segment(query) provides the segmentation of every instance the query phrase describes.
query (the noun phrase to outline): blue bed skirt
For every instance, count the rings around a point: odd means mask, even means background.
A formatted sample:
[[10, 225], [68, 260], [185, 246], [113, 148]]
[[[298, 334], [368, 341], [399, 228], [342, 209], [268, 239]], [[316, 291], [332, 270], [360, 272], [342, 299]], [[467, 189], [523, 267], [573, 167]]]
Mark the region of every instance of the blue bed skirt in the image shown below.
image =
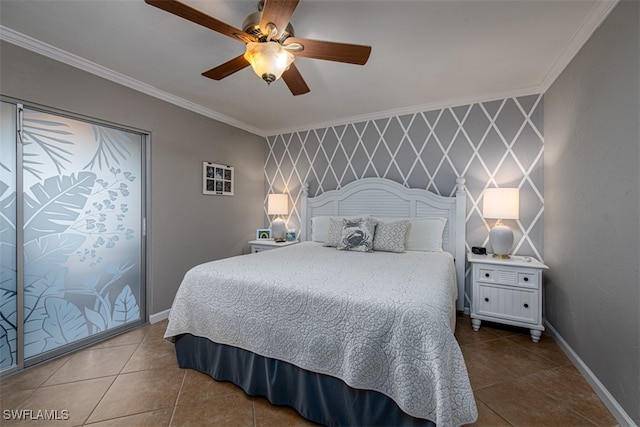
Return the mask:
[[337, 378], [308, 371], [285, 362], [260, 356], [242, 349], [212, 342], [205, 338], [186, 334], [176, 337], [175, 344], [178, 363], [181, 368], [190, 368], [207, 374], [219, 381], [228, 381], [240, 386], [249, 396], [262, 396], [268, 399], [272, 404], [290, 406], [305, 418], [319, 424], [333, 426], [436, 426], [433, 422], [412, 417], [403, 412], [392, 399], [378, 392], [354, 389]]

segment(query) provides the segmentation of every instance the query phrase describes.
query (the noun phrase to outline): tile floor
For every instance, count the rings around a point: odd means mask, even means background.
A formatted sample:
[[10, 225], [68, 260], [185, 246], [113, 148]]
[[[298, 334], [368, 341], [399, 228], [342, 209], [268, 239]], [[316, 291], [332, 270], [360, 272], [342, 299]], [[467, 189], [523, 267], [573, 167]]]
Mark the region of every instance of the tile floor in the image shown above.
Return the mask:
[[[1, 418], [0, 425], [68, 426], [179, 426], [194, 425], [263, 426], [292, 426], [311, 425], [289, 408], [273, 407], [264, 398], [250, 398], [234, 385], [216, 382], [206, 375], [190, 370], [178, 369], [172, 344], [162, 338], [167, 321], [151, 325], [146, 325], [107, 341], [31, 369], [0, 381]], [[550, 337], [544, 333], [540, 343], [532, 343], [526, 330], [486, 324], [477, 332], [472, 331], [468, 316], [460, 316], [455, 334], [465, 357], [479, 412], [478, 426], [611, 426], [618, 424], [586, 382]], [[54, 422], [5, 420], [4, 411], [12, 409], [58, 410], [59, 418], [64, 418], [63, 410], [68, 410], [68, 419]]]

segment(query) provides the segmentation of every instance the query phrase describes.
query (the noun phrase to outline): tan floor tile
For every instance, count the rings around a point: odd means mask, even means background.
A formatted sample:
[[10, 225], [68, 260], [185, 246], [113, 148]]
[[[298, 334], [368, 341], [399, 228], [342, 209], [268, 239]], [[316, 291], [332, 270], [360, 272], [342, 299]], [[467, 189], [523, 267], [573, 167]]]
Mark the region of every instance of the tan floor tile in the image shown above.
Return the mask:
[[477, 427], [509, 427], [510, 425], [507, 421], [502, 418], [482, 402], [476, 399], [476, 404], [478, 411], [478, 418], [476, 422], [470, 425]]
[[571, 365], [571, 362], [560, 348], [549, 335], [544, 333], [538, 343], [534, 343], [528, 335], [509, 336], [507, 339], [548, 360], [552, 361], [558, 365]]
[[523, 381], [557, 401], [567, 406], [576, 412], [589, 419], [595, 424], [599, 426], [616, 426], [617, 422], [604, 405], [587, 382], [573, 365], [542, 372], [523, 378]]
[[168, 320], [163, 320], [161, 321], [150, 325], [150, 329], [148, 335], [144, 338], [147, 340], [159, 341], [164, 339], [164, 335], [168, 325]]
[[184, 371], [157, 369], [155, 370], [147, 370], [119, 375], [91, 415], [88, 422], [95, 422], [166, 408], [174, 407], [184, 376]]
[[69, 357], [70, 356], [65, 356], [28, 369], [4, 379], [0, 380], [0, 393], [3, 393], [7, 390], [31, 390], [39, 387], [62, 366], [65, 364]]
[[[16, 389], [12, 390], [7, 390], [3, 391], [0, 395], [0, 412], [5, 410], [9, 410], [23, 407], [23, 403], [36, 391], [34, 390], [25, 390]], [[0, 425], [3, 423], [0, 421]]]
[[95, 344], [90, 348], [101, 348], [110, 347], [133, 344], [139, 344], [147, 335], [151, 329], [151, 325], [146, 324], [132, 330], [116, 336], [100, 343]]
[[482, 328], [478, 331], [474, 331], [471, 325], [469, 317], [458, 317], [456, 325], [455, 336], [460, 346], [470, 344], [492, 340], [500, 338], [500, 336], [496, 334], [489, 328]]
[[176, 357], [174, 344], [160, 337], [150, 338], [151, 332], [137, 348], [121, 372], [133, 372], [143, 370], [163, 368], [178, 368], [177, 358]]
[[133, 426], [138, 427], [152, 427], [169, 426], [171, 418], [173, 412], [173, 408], [167, 408], [159, 410], [113, 419], [90, 424], [86, 424], [87, 426], [96, 427], [129, 427]]
[[248, 427], [254, 425], [253, 403], [252, 399], [244, 394], [230, 394], [232, 395], [221, 396], [208, 401], [176, 406], [171, 425], [174, 426], [197, 426], [210, 425]]
[[288, 427], [311, 426], [317, 425], [305, 419], [293, 409], [289, 407], [272, 405], [266, 398], [254, 398], [254, 408], [256, 427]]
[[244, 391], [239, 387], [229, 382], [224, 382], [216, 381], [208, 375], [189, 369], [185, 371], [185, 377], [178, 399], [178, 405], [196, 403], [211, 400], [221, 396], [232, 394], [244, 394]]
[[472, 388], [476, 390], [501, 382], [520, 378], [542, 370], [557, 367], [558, 365], [548, 360], [536, 355], [506, 339], [500, 339], [468, 345], [461, 347], [467, 368]]
[[522, 380], [505, 382], [474, 392], [476, 399], [481, 401], [513, 426], [552, 426], [593, 427], [594, 424], [565, 406], [561, 405], [556, 401], [540, 391], [530, 386]]
[[42, 426], [46, 425], [65, 426], [75, 426], [84, 423], [112, 383], [115, 377], [101, 378], [39, 388], [16, 409], [33, 411], [29, 418], [37, 417], [37, 411], [57, 411], [58, 418], [64, 418], [63, 411], [68, 411], [68, 420], [61, 419], [53, 422], [40, 419], [16, 421], [7, 421], [2, 425], [15, 426]]
[[506, 337], [522, 335], [530, 337], [529, 329], [510, 325], [505, 324], [486, 321], [482, 321], [481, 328], [485, 328], [497, 335], [504, 338]]
[[74, 353], [63, 366], [58, 369], [44, 384], [45, 386], [49, 385], [67, 383], [81, 380], [111, 376], [119, 374], [122, 369], [138, 346], [137, 344], [129, 344], [131, 345], [103, 348], [95, 348], [91, 347]]

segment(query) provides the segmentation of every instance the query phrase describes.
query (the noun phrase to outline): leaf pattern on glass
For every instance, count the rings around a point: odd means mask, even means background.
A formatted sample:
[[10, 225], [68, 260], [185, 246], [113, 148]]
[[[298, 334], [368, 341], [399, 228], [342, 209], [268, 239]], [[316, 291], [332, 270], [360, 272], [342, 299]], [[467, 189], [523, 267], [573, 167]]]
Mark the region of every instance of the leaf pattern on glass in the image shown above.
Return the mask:
[[51, 297], [47, 299], [45, 303], [46, 317], [44, 320], [42, 328], [49, 336], [45, 341], [45, 351], [76, 341], [89, 335], [86, 320], [76, 305], [62, 298]]
[[16, 350], [16, 291], [5, 289], [0, 289], [0, 370], [11, 366], [14, 362], [14, 357]]
[[73, 174], [69, 176], [56, 176], [48, 178], [42, 183], [34, 185], [30, 189], [35, 199], [28, 194], [24, 194], [25, 213], [24, 236], [26, 242], [48, 234], [61, 233], [74, 223], [85, 204], [88, 197], [91, 193], [96, 177], [95, 173], [87, 172], [80, 172], [77, 177]]
[[57, 295], [63, 295], [67, 272], [66, 268], [61, 267], [49, 271], [25, 288], [24, 315], [25, 315], [24, 326], [24, 354], [25, 358], [37, 355], [45, 350], [47, 336], [42, 333], [44, 320], [47, 316], [46, 302], [48, 298]]
[[[28, 358], [124, 323], [140, 319], [139, 294], [139, 247], [127, 241], [139, 237], [140, 220], [136, 197], [141, 193], [136, 181], [141, 162], [139, 146], [141, 139], [138, 134], [32, 110], [25, 110], [23, 125], [23, 181], [26, 189], [24, 195], [24, 223], [16, 227], [15, 222], [3, 214], [5, 208], [15, 210], [16, 202], [15, 188], [12, 195], [4, 182], [0, 181], [0, 233], [14, 234], [22, 226], [24, 239], [24, 354]], [[9, 263], [12, 250], [15, 258], [15, 245], [6, 245], [4, 238], [0, 243], [0, 297], [0, 370], [7, 359], [5, 355], [7, 344], [13, 352], [8, 352], [15, 360], [15, 290], [12, 295], [2, 284], [15, 280], [15, 263]], [[120, 263], [121, 259], [133, 259], [133, 262]]]
[[89, 163], [83, 169], [93, 169], [95, 166], [102, 170], [104, 162], [106, 168], [112, 168], [111, 162], [119, 165], [121, 160], [126, 160], [130, 153], [127, 147], [129, 139], [123, 131], [117, 129], [94, 125], [93, 130], [95, 139], [98, 143], [98, 147], [94, 155]]
[[130, 286], [126, 285], [116, 299], [114, 305], [113, 320], [115, 325], [120, 325], [139, 319], [140, 315], [139, 307], [134, 295], [131, 290]]
[[10, 345], [7, 330], [0, 324], [0, 370], [5, 369], [13, 365], [14, 361], [12, 349]]
[[23, 118], [23, 143], [26, 147], [34, 143], [39, 149], [41, 155], [37, 155], [31, 152], [24, 158], [23, 165], [24, 170], [31, 173], [39, 179], [44, 172], [37, 167], [45, 163], [41, 160], [37, 160], [43, 157], [48, 158], [60, 175], [65, 168], [65, 163], [70, 164], [72, 155], [67, 146], [73, 145], [73, 142], [63, 137], [72, 135], [68, 124], [51, 120], [41, 119], [37, 118], [38, 113], [33, 114], [25, 114]]

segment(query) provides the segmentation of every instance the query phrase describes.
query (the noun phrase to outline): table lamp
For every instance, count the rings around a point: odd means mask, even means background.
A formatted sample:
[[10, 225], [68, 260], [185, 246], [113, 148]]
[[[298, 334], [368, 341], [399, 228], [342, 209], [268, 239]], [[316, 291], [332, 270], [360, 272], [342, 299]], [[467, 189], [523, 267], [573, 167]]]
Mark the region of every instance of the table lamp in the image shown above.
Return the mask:
[[285, 241], [286, 229], [286, 224], [281, 215], [288, 215], [288, 194], [268, 194], [268, 204], [267, 211], [268, 215], [276, 215], [271, 224], [271, 235], [274, 241], [279, 242]]
[[489, 188], [484, 191], [483, 204], [483, 218], [494, 219], [498, 220], [490, 232], [490, 243], [494, 253], [493, 257], [504, 259], [508, 259], [514, 242], [514, 235], [512, 230], [501, 221], [505, 219], [519, 219], [519, 189], [515, 188]]

